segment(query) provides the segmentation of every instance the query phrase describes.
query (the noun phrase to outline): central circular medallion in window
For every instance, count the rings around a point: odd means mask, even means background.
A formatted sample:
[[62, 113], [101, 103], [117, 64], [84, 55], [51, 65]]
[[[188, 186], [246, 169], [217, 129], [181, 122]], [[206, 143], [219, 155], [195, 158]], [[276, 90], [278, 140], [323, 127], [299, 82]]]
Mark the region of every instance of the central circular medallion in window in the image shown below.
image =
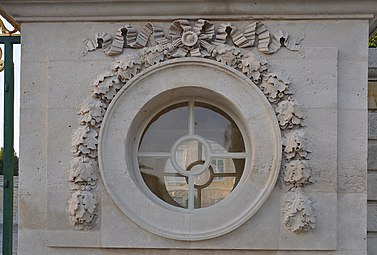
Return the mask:
[[141, 135], [137, 155], [137, 160], [141, 179], [151, 193], [159, 198], [159, 202], [166, 206], [191, 210], [212, 206], [226, 198], [235, 188], [239, 182], [245, 167], [247, 153], [242, 132], [237, 124], [237, 118], [223, 108], [221, 109], [212, 104], [191, 99], [171, 105], [158, 111], [146, 125]]
[[[171, 152], [171, 158], [172, 164], [177, 171], [184, 176], [196, 176], [204, 172], [209, 167], [210, 163], [209, 159], [210, 147], [206, 140], [200, 136], [190, 134], [183, 137], [176, 142], [173, 146]], [[185, 155], [185, 158], [183, 159], [182, 155]]]

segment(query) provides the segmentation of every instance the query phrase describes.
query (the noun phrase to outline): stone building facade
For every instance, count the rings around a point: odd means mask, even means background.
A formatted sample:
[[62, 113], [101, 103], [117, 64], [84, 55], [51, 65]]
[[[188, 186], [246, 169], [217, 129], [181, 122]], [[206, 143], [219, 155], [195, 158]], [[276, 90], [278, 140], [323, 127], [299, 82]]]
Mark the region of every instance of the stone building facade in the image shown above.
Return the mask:
[[[52, 1], [4, 0], [1, 6], [21, 23], [22, 35], [20, 172], [19, 189], [19, 254], [266, 254], [271, 255], [294, 254], [367, 254], [367, 217], [369, 250], [373, 251], [373, 189], [369, 188], [368, 218], [367, 213], [367, 176], [373, 176], [373, 161], [370, 157], [367, 173], [367, 149], [368, 35], [377, 7], [372, 1], [283, 1], [122, 1]], [[369, 137], [373, 140], [373, 130], [369, 129]]]
[[376, 169], [376, 149], [375, 151], [376, 143], [376, 100], [375, 102], [376, 94], [376, 82], [377, 74], [376, 76], [377, 64], [377, 50], [372, 48], [369, 51], [369, 65], [368, 76], [369, 80], [368, 85], [368, 225], [367, 229], [368, 233], [368, 254], [373, 254], [377, 253], [376, 240], [376, 233], [377, 231], [375, 222], [377, 221], [376, 208], [376, 175], [375, 171]]

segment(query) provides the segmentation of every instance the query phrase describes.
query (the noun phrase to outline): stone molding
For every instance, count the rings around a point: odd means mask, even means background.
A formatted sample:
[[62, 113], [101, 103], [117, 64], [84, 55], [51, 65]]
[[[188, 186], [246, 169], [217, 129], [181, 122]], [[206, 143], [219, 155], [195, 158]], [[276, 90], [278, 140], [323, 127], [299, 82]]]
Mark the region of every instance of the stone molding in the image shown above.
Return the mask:
[[[181, 0], [159, 1], [143, 1], [121, 0], [112, 1], [94, 0], [90, 1], [86, 0], [71, 0], [67, 1], [59, 0], [2, 0], [1, 7], [8, 12], [19, 22], [62, 21], [114, 21], [137, 20], [172, 20], [180, 18], [189, 19], [204, 17], [213, 20], [218, 19], [229, 20], [256, 19], [368, 19], [373, 21], [373, 14], [377, 14], [377, 7], [374, 1], [370, 0], [356, 1], [349, 0], [343, 1], [341, 5], [335, 1], [332, 2], [321, 0], [314, 1], [306, 0], [267, 1], [259, 0], [253, 2], [240, 0], [230, 2], [221, 0], [213, 1], [201, 1], [195, 0], [187, 1]], [[187, 10], [190, 10], [190, 15], [187, 15]]]
[[[186, 20], [178, 20], [173, 22], [169, 30], [169, 37], [165, 36], [166, 32], [161, 28], [150, 23], [146, 24], [139, 32], [131, 25], [124, 26], [118, 30], [114, 38], [109, 33], [97, 33], [94, 40], [85, 38], [86, 52], [102, 48], [105, 54], [112, 56], [122, 54], [124, 47], [135, 49], [133, 54], [122, 55], [113, 65], [112, 70], [99, 75], [91, 85], [92, 93], [91, 97], [82, 107], [78, 113], [80, 127], [76, 130], [72, 140], [73, 152], [74, 157], [71, 162], [68, 179], [72, 185], [72, 196], [69, 200], [67, 209], [72, 225], [79, 229], [91, 229], [96, 223], [99, 212], [95, 194], [98, 178], [98, 136], [100, 127], [107, 108], [119, 91], [134, 77], [144, 70], [170, 59], [188, 57], [205, 58], [215, 61], [232, 68], [243, 74], [261, 89], [274, 110], [282, 133], [283, 147], [283, 182], [287, 189], [287, 194], [283, 200], [282, 211], [284, 215], [283, 222], [286, 228], [296, 233], [310, 230], [315, 227], [316, 221], [310, 199], [304, 192], [303, 187], [311, 183], [310, 178], [311, 174], [309, 162], [311, 150], [303, 126], [304, 115], [299, 111], [294, 99], [294, 93], [289, 89], [290, 81], [281, 74], [269, 72], [268, 59], [262, 55], [272, 54], [279, 50], [282, 46], [294, 51], [300, 50], [299, 42], [303, 39], [302, 35], [294, 38], [284, 31], [278, 31], [271, 36], [266, 26], [259, 22], [253, 22], [241, 29], [229, 23], [213, 24], [209, 21], [200, 19], [195, 22], [190, 22]], [[224, 39], [228, 36], [232, 42]]]

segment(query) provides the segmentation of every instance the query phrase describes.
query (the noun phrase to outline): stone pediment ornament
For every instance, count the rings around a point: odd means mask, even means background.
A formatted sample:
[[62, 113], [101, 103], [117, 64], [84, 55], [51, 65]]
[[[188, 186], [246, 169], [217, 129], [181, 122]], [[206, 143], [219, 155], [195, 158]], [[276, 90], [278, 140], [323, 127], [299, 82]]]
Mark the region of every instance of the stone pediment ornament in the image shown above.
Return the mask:
[[[68, 179], [71, 184], [72, 195], [68, 202], [67, 212], [72, 225], [79, 229], [89, 229], [96, 225], [99, 213], [98, 203], [95, 193], [99, 177], [98, 162], [98, 137], [100, 126], [110, 103], [124, 85], [140, 72], [169, 59], [189, 57], [206, 58], [237, 70], [259, 87], [274, 109], [282, 133], [284, 162], [282, 169], [282, 182], [289, 188], [282, 203], [283, 221], [285, 227], [296, 233], [315, 229], [316, 221], [311, 199], [305, 194], [303, 187], [311, 183], [311, 175], [309, 161], [311, 151], [303, 127], [303, 114], [298, 111], [293, 94], [289, 89], [290, 85], [290, 80], [278, 73], [270, 72], [266, 55], [276, 53], [282, 46], [292, 51], [300, 51], [300, 42], [304, 36], [294, 37], [286, 32], [279, 31], [271, 35], [266, 26], [259, 22], [253, 22], [241, 29], [230, 23], [223, 23], [216, 26], [208, 20], [199, 19], [195, 22], [184, 20], [177, 20], [172, 23], [168, 31], [151, 23], [145, 24], [139, 31], [132, 25], [126, 25], [118, 29], [114, 37], [107, 33], [96, 33], [94, 39], [83, 39], [86, 47], [84, 54], [101, 48], [105, 54], [111, 56], [119, 56], [113, 65], [111, 70], [98, 76], [90, 86], [92, 94], [79, 110], [79, 127], [75, 132], [72, 138], [72, 149], [74, 157], [71, 162], [68, 174]], [[125, 48], [133, 49], [133, 54], [122, 55]]]

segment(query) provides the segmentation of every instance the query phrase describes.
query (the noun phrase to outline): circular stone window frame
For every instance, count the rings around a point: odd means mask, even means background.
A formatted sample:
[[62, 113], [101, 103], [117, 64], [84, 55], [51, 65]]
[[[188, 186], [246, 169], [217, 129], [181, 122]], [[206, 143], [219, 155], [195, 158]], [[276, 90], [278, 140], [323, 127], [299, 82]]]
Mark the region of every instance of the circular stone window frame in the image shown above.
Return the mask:
[[[212, 60], [193, 58], [185, 58], [166, 61], [151, 67], [140, 73], [133, 78], [120, 90], [112, 101], [107, 110], [100, 129], [98, 151], [100, 171], [105, 187], [116, 204], [129, 218], [144, 229], [161, 236], [177, 240], [205, 240], [223, 235], [239, 227], [251, 217], [261, 206], [270, 194], [276, 183], [279, 173], [282, 155], [282, 150], [280, 128], [274, 110], [264, 95], [254, 83], [240, 72]], [[236, 114], [242, 123], [251, 144], [251, 160], [246, 166], [242, 177], [234, 192], [221, 202], [210, 207], [201, 209], [200, 213], [178, 212], [160, 205], [143, 192], [133, 175], [136, 170], [132, 159], [134, 155], [134, 146], [126, 146], [134, 143], [138, 127], [134, 121], [137, 116], [148, 116], [149, 112], [141, 112], [144, 106], [153, 99], [164, 93], [179, 99], [185, 89], [202, 89], [212, 92], [213, 99], [220, 101]], [[230, 211], [229, 208], [238, 208]]]
[[[138, 152], [138, 148], [142, 139], [142, 135], [151, 121], [158, 113], [167, 108], [176, 104], [187, 102], [189, 108], [190, 106], [190, 102], [195, 103], [199, 102], [208, 104], [221, 110], [229, 116], [234, 122], [241, 133], [245, 147], [245, 152], [229, 152], [226, 154], [239, 154], [229, 158], [236, 158], [245, 159], [243, 170], [243, 173], [249, 166], [250, 159], [254, 155], [247, 155], [243, 157], [239, 157], [240, 154], [252, 153], [251, 148], [249, 135], [244, 128], [241, 121], [238, 117], [239, 112], [235, 112], [224, 105], [224, 101], [222, 102], [214, 100], [214, 93], [218, 99], [222, 99], [226, 101], [227, 99], [216, 93], [214, 91], [204, 90], [198, 87], [185, 88], [177, 88], [175, 92], [180, 94], [184, 94], [186, 96], [178, 96], [177, 99], [170, 101], [167, 105], [165, 100], [160, 97], [164, 97], [164, 95], [159, 95], [153, 99], [154, 103], [148, 107], [149, 102], [140, 112], [148, 112], [148, 118], [143, 120], [142, 120], [144, 116], [138, 116], [134, 121], [132, 130], [139, 130], [135, 133], [131, 133], [130, 136], [129, 143], [132, 143], [132, 138], [135, 137], [133, 144], [133, 155], [141, 154], [142, 155], [148, 154], [148, 152]], [[206, 210], [214, 210], [211, 209], [214, 205], [207, 207], [191, 209], [187, 208], [180, 208], [170, 204], [162, 200], [151, 191], [145, 183], [141, 174], [137, 156], [133, 156], [133, 167], [138, 170], [131, 173], [138, 183], [140, 188], [154, 201], [160, 205], [165, 207], [168, 209], [183, 213], [201, 213]], [[201, 142], [209, 153], [208, 158], [205, 164], [206, 168], [210, 167], [210, 160], [213, 153], [211, 153], [211, 147], [205, 139], [205, 138], [195, 134], [191, 135], [186, 134], [178, 139], [173, 145], [171, 150], [166, 154], [170, 154], [170, 159], [173, 166], [183, 177], [189, 178], [190, 174], [184, 173], [185, 170], [180, 167], [176, 161], [174, 164], [174, 157], [173, 152], [177, 149], [173, 147], [178, 145], [183, 141], [194, 138]], [[240, 181], [232, 192], [223, 199], [215, 204], [222, 203], [228, 199], [231, 194], [235, 193], [240, 183], [242, 183], [245, 174], [242, 174]], [[171, 95], [175, 91], [169, 90], [161, 94], [168, 93]], [[197, 173], [193, 173], [192, 177]], [[232, 103], [229, 101], [228, 105]]]

